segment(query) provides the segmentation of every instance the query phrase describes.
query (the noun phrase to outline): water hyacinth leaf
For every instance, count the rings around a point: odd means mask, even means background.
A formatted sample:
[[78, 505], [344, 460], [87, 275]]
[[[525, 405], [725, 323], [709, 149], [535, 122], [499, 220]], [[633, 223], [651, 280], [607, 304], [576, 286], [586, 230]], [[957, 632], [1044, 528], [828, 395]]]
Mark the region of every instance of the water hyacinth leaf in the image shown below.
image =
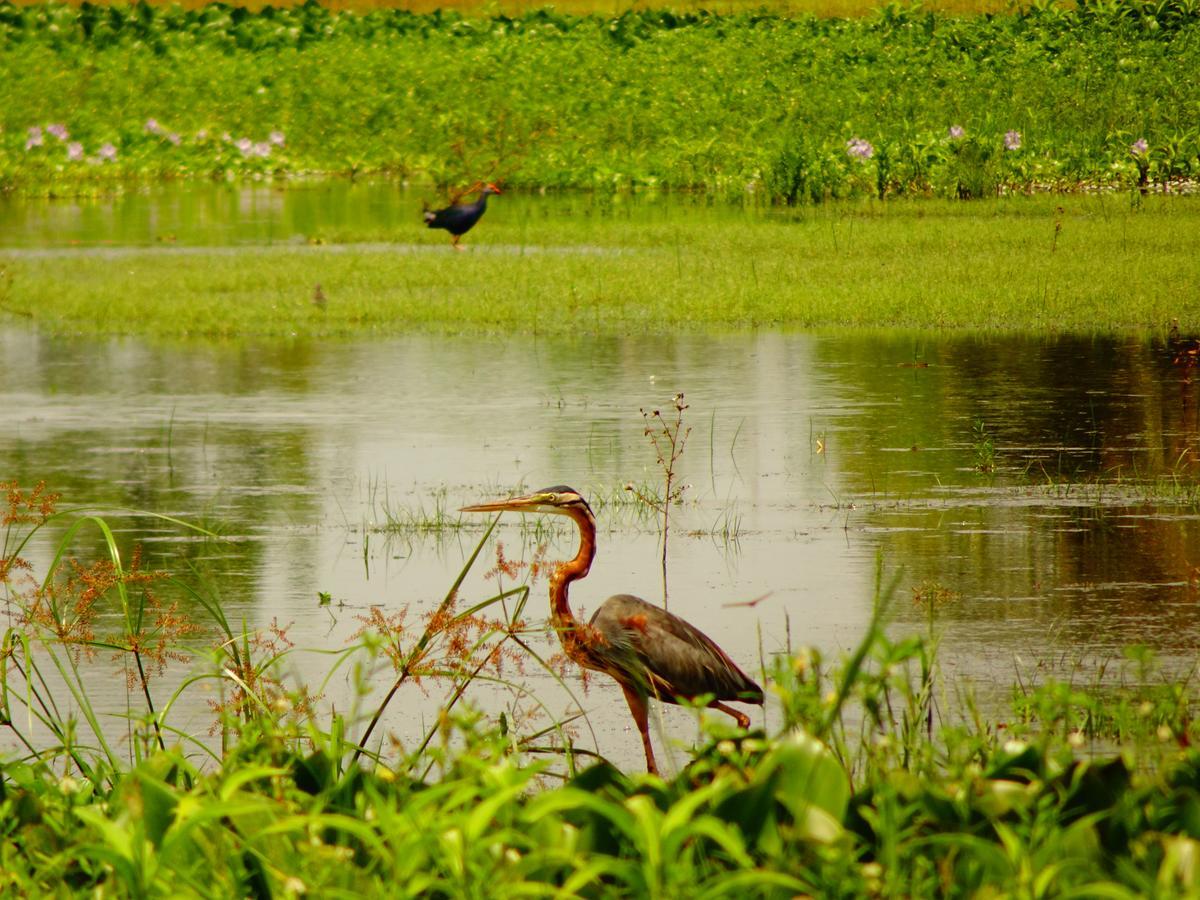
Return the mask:
[[842, 823], [830, 815], [827, 811], [812, 804], [806, 804], [800, 813], [796, 814], [796, 826], [798, 835], [801, 839], [817, 843], [827, 844], [832, 843], [840, 837], [844, 830]]
[[1004, 816], [1016, 809], [1028, 809], [1040, 792], [1040, 784], [1033, 782], [1024, 782], [1001, 779], [989, 779], [978, 782], [974, 788], [975, 792], [974, 807], [988, 817], [997, 818]]
[[497, 791], [489, 797], [481, 801], [468, 818], [464, 826], [466, 837], [471, 840], [478, 840], [486, 836], [503, 808], [512, 804], [525, 788], [525, 783], [521, 782]]
[[574, 778], [569, 782], [570, 786], [589, 793], [597, 793], [604, 792], [624, 796], [629, 795], [633, 789], [632, 780], [609, 762], [605, 761], [589, 767]]
[[1069, 819], [1088, 814], [1112, 811], [1132, 786], [1132, 772], [1123, 757], [1119, 756], [1106, 762], [1079, 761], [1060, 779], [1068, 782], [1070, 793], [1063, 816]]
[[260, 766], [248, 766], [229, 775], [220, 786], [219, 796], [222, 801], [229, 801], [244, 787], [260, 779], [267, 779], [287, 775], [287, 771], [278, 767]]
[[1044, 776], [1045, 762], [1041, 752], [1035, 747], [1019, 741], [1011, 741], [998, 752], [987, 774], [989, 778], [1024, 780], [1030, 780]]
[[1144, 895], [1111, 882], [1101, 882], [1082, 886], [1072, 890], [1064, 892], [1059, 895], [1067, 900], [1074, 898], [1093, 900], [1138, 900]]
[[[755, 870], [733, 872], [708, 884], [703, 891], [695, 895], [696, 900], [714, 900], [725, 897], [741, 898], [747, 896], [773, 896], [778, 892], [782, 895], [809, 896], [812, 892], [811, 887], [798, 879], [781, 872]], [[768, 891], [772, 887], [777, 891]]]
[[805, 837], [820, 842], [834, 841], [841, 832], [851, 794], [851, 786], [843, 767], [828, 746], [798, 726], [781, 739], [768, 754], [758, 772], [758, 778], [772, 780], [774, 798], [788, 809]]
[[944, 790], [928, 787], [922, 788], [915, 778], [899, 778], [892, 777], [893, 785], [901, 784], [897, 791], [902, 796], [906, 796], [911, 800], [919, 800], [926, 815], [944, 827], [954, 828], [961, 827], [968, 818], [962, 804]]
[[157, 848], [161, 848], [165, 836], [174, 820], [178, 799], [169, 786], [146, 773], [140, 771], [122, 784], [119, 792], [120, 798], [132, 818], [141, 820], [146, 836]]
[[323, 794], [337, 781], [336, 764], [324, 750], [319, 749], [305, 757], [298, 757], [292, 763], [292, 779], [297, 788], [311, 795]]
[[1190, 893], [1200, 886], [1197, 879], [1200, 874], [1200, 841], [1184, 836], [1163, 836], [1162, 843], [1164, 853], [1157, 877], [1157, 885], [1166, 895], [1175, 890], [1182, 890]]
[[589, 794], [569, 787], [552, 794], [542, 795], [529, 805], [528, 818], [535, 822], [545, 817], [560, 816], [580, 830], [599, 852], [614, 852], [624, 840], [636, 844], [638, 833], [637, 821], [623, 805], [603, 797]]
[[103, 840], [107, 855], [115, 856], [119, 861], [128, 862], [133, 859], [133, 845], [134, 831], [128, 827], [128, 823], [111, 820], [106, 813], [98, 807], [89, 806], [77, 808], [73, 811], [77, 817], [96, 831]]
[[774, 794], [774, 780], [757, 780], [747, 787], [734, 793], [719, 804], [714, 812], [722, 819], [737, 825], [748, 842], [756, 845], [760, 852], [773, 855], [783, 851], [783, 839], [778, 827], [777, 804]]
[[1200, 840], [1200, 793], [1190, 786], [1178, 785], [1171, 790], [1168, 799], [1159, 804], [1151, 821], [1156, 830], [1174, 833], [1180, 833]]
[[1109, 854], [1098, 833], [1098, 827], [1103, 817], [1098, 814], [1079, 819], [1065, 830], [1061, 836], [1061, 846], [1063, 855], [1082, 860], [1093, 860], [1099, 863]]

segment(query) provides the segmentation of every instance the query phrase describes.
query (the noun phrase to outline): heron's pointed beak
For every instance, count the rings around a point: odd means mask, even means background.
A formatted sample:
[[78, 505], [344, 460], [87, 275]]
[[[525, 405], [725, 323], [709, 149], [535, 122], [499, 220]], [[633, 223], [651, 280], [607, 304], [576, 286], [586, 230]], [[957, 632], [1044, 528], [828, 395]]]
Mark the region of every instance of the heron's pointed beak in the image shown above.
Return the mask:
[[524, 496], [463, 507], [459, 512], [490, 512], [513, 511], [541, 511], [545, 506], [545, 498], [540, 494], [532, 494]]

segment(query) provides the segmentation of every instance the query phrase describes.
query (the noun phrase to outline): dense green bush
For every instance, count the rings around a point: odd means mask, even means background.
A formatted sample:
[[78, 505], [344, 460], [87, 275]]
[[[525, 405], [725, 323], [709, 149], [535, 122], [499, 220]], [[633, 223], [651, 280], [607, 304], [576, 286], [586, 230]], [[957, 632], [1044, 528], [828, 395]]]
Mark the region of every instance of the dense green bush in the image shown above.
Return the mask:
[[653, 186], [758, 193], [791, 203], [852, 195], [934, 194], [969, 198], [1015, 189], [1114, 183], [1157, 185], [1195, 178], [1200, 167], [1200, 15], [1194, 0], [1088, 3], [1072, 10], [1045, 3], [1011, 15], [955, 18], [891, 6], [864, 20], [632, 11], [616, 17], [576, 17], [541, 11], [514, 18], [402, 12], [336, 13], [315, 4], [253, 13], [216, 3], [192, 11], [144, 6], [19, 6], [0, 2], [0, 187], [31, 192], [72, 192], [129, 179], [382, 171], [454, 185], [487, 177], [526, 187], [618, 188]]

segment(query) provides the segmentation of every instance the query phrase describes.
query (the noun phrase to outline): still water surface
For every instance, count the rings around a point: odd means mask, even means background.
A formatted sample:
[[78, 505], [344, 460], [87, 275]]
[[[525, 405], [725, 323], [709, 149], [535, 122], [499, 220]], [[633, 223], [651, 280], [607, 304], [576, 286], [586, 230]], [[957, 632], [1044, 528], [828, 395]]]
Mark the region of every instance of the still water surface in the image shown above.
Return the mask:
[[[686, 394], [691, 433], [680, 467], [687, 490], [669, 541], [670, 607], [708, 632], [749, 672], [790, 645], [812, 644], [832, 656], [856, 643], [870, 615], [877, 556], [896, 581], [892, 630], [903, 634], [923, 627], [912, 589], [936, 582], [958, 596], [938, 611], [948, 692], [972, 688], [998, 718], [1017, 670], [1027, 682], [1051, 673], [1079, 679], [1135, 642], [1155, 647], [1173, 671], [1191, 668], [1200, 633], [1196, 583], [1200, 558], [1197, 386], [1164, 347], [1137, 339], [766, 333], [703, 337], [451, 338], [228, 344], [54, 339], [11, 325], [0, 331], [0, 480], [45, 481], [69, 503], [136, 508], [201, 522], [222, 532], [224, 543], [200, 542], [145, 516], [117, 517], [126, 552], [141, 541], [155, 566], [180, 570], [182, 559], [197, 566], [237, 626], [290, 625], [293, 678], [316, 685], [330, 668], [325, 651], [346, 647], [370, 605], [426, 612], [436, 606], [473, 549], [483, 523], [428, 533], [384, 530], [388, 515], [418, 519], [518, 490], [565, 482], [602, 501], [622, 497], [624, 483], [656, 484], [659, 473], [639, 409], [668, 408], [675, 392]], [[653, 521], [624, 505], [601, 502], [600, 556], [572, 600], [588, 611], [616, 591], [661, 599], [660, 536]], [[596, 678], [578, 697], [590, 718], [578, 738], [623, 765], [640, 766], [641, 752], [616, 686]], [[428, 681], [400, 698], [387, 725], [402, 741], [418, 740], [443, 695]], [[497, 532], [509, 558], [528, 558], [536, 542], [512, 515]], [[490, 549], [464, 583], [463, 598], [477, 601], [493, 592]], [[558, 714], [572, 705], [552, 679], [528, 670], [527, 685]], [[175, 722], [203, 734], [212, 719], [200, 689]], [[529, 703], [507, 689], [481, 687], [475, 700], [493, 711]], [[673, 710], [664, 718], [667, 739], [692, 739], [689, 714]], [[347, 709], [350, 677], [339, 675], [322, 689], [326, 703]], [[574, 538], [565, 530], [550, 537], [549, 558], [571, 556]], [[95, 687], [121, 709], [124, 682], [106, 675]], [[543, 581], [535, 587], [534, 614], [546, 613]], [[52, 541], [32, 554], [44, 564]]]
[[[670, 607], [711, 633], [749, 669], [793, 640], [834, 653], [855, 643], [870, 613], [876, 553], [899, 578], [895, 628], [920, 628], [911, 588], [934, 581], [962, 595], [940, 611], [948, 675], [989, 692], [996, 682], [1011, 683], [1014, 666], [1110, 659], [1129, 643], [1147, 642], [1180, 667], [1189, 665], [1200, 631], [1194, 580], [1200, 545], [1196, 506], [1169, 485], [1193, 479], [1197, 443], [1195, 388], [1153, 347], [1135, 341], [919, 339], [798, 334], [551, 341], [414, 338], [387, 341], [224, 346], [51, 339], [12, 329], [0, 333], [0, 395], [8, 422], [0, 437], [0, 473], [27, 485], [41, 478], [72, 503], [133, 507], [216, 525], [228, 543], [199, 543], [143, 516], [122, 520], [125, 541], [144, 540], [155, 565], [167, 567], [178, 552], [200, 564], [228, 606], [230, 620], [262, 628], [277, 619], [300, 648], [343, 648], [367, 606], [433, 608], [474, 546], [479, 530], [385, 534], [385, 514], [427, 513], [561, 481], [601, 498], [619, 496], [622, 484], [658, 478], [639, 409], [668, 405], [672, 392], [685, 391], [692, 430], [680, 467], [688, 489], [669, 544]], [[615, 591], [661, 597], [660, 542], [652, 521], [612, 505], [601, 508], [600, 556], [573, 599], [590, 610]], [[584, 700], [602, 731], [624, 729], [619, 693], [595, 682]], [[531, 553], [514, 516], [499, 531], [510, 558]], [[993, 444], [997, 472], [980, 472], [979, 420]], [[601, 741], [618, 760], [637, 761], [635, 739]], [[488, 594], [480, 564], [463, 589], [468, 600]], [[410, 699], [416, 719], [437, 706], [433, 688]], [[564, 531], [551, 544], [551, 558], [570, 556], [573, 538]], [[305, 679], [323, 674], [329, 661], [313, 656]], [[328, 591], [344, 608], [321, 608], [316, 592]], [[767, 595], [754, 607], [726, 606]], [[543, 583], [534, 609], [544, 616]]]

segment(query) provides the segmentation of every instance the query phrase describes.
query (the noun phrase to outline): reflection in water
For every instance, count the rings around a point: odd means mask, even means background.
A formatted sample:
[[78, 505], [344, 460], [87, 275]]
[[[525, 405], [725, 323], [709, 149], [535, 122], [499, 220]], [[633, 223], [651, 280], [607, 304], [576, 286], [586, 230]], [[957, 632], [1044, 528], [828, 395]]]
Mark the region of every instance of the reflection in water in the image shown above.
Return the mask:
[[[408, 241], [414, 231], [422, 231], [423, 202], [436, 204], [443, 200], [432, 188], [400, 186], [390, 182], [322, 180], [306, 186], [291, 182], [285, 190], [271, 185], [211, 184], [166, 185], [106, 198], [45, 200], [0, 197], [0, 234], [5, 248], [25, 252], [52, 252], [55, 248], [94, 249], [156, 246], [186, 248], [279, 244], [291, 245], [334, 238], [352, 231], [355, 240]], [[543, 196], [507, 192], [490, 217], [498, 215], [520, 227], [552, 216], [556, 222], [585, 221], [598, 217], [651, 223], [667, 221], [683, 209], [691, 217], [744, 217], [748, 212], [701, 196], [557, 194], [549, 204]]]
[[[793, 644], [814, 643], [831, 655], [854, 644], [869, 613], [876, 549], [900, 577], [894, 628], [921, 629], [924, 614], [909, 603], [911, 587], [935, 581], [962, 596], [939, 611], [947, 670], [982, 690], [1012, 683], [1012, 669], [1045, 660], [1109, 659], [1133, 641], [1152, 645], [1175, 667], [1190, 667], [1200, 630], [1195, 584], [1200, 560], [1196, 395], [1187, 370], [1174, 367], [1165, 348], [1136, 340], [783, 334], [538, 340], [414, 337], [388, 341], [155, 346], [131, 340], [79, 341], [0, 331], [0, 393], [9, 415], [0, 440], [0, 480], [45, 481], [69, 502], [164, 512], [215, 527], [229, 542], [198, 541], [150, 517], [123, 518], [121, 541], [144, 541], [150, 564], [179, 571], [188, 560], [228, 606], [230, 622], [293, 624], [289, 636], [302, 648], [344, 647], [369, 604], [428, 610], [441, 599], [480, 532], [388, 538], [372, 529], [386, 508], [449, 508], [516, 488], [567, 482], [600, 499], [622, 496], [621, 485], [658, 478], [639, 412], [685, 391], [694, 432], [681, 463], [691, 500], [678, 511], [671, 552], [672, 609], [712, 635], [753, 675], [760, 659]], [[601, 553], [575, 603], [592, 611], [612, 592], [661, 592], [653, 525], [600, 503]], [[605, 751], [636, 767], [636, 740], [603, 734], [627, 728], [616, 688], [593, 683], [583, 700]], [[440, 698], [417, 692], [389, 725], [408, 738]], [[510, 557], [533, 553], [514, 516], [499, 529]], [[463, 588], [475, 600], [493, 591], [482, 562]], [[568, 531], [551, 540], [552, 559], [574, 553]], [[690, 735], [686, 712], [667, 715], [671, 735]], [[979, 471], [982, 435], [991, 442], [995, 471]], [[535, 692], [557, 697], [552, 680], [530, 674]], [[306, 680], [320, 680], [329, 660], [313, 656]], [[344, 606], [319, 607], [316, 592], [327, 591]], [[330, 684], [327, 700], [344, 699], [349, 684]], [[727, 605], [770, 593], [752, 609]], [[543, 583], [531, 611], [545, 615]], [[501, 688], [488, 703], [508, 702]]]

